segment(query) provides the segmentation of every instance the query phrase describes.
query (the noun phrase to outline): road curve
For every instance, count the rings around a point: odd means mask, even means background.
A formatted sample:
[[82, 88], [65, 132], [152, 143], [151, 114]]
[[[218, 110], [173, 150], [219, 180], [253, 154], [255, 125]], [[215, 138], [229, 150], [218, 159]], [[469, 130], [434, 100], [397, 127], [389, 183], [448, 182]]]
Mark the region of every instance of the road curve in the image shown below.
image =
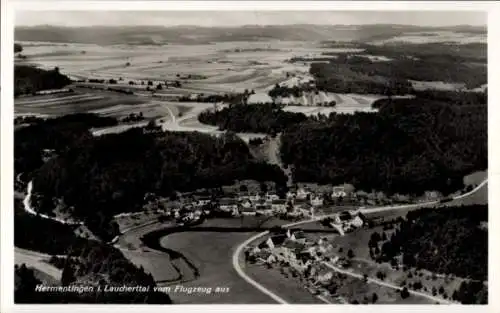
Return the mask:
[[[233, 255], [232, 260], [233, 267], [242, 279], [243, 279], [276, 301], [281, 304], [289, 304], [289, 303], [245, 274], [239, 262], [239, 256], [243, 250], [249, 243], [266, 235], [270, 232], [266, 231], [261, 233], [257, 234], [246, 240], [238, 246]], [[438, 204], [440, 201], [432, 201], [423, 203], [404, 205], [382, 207], [360, 210], [363, 214], [402, 209], [415, 208], [422, 206]], [[314, 222], [333, 215], [335, 214], [329, 214], [327, 215], [318, 216], [312, 219], [303, 221], [296, 222], [284, 225], [281, 227], [289, 227]], [[488, 180], [487, 178], [475, 188], [469, 192], [452, 198], [456, 200], [464, 198], [473, 194], [487, 184]], [[450, 303], [445, 300], [412, 290], [407, 290], [412, 294], [423, 296], [429, 299], [443, 303]], [[382, 286], [400, 290], [400, 287], [369, 278], [369, 281]], [[358, 275], [363, 278], [361, 275], [354, 273], [342, 270], [332, 266], [329, 263], [329, 267], [337, 271], [359, 278]]]
[[[455, 302], [453, 302], [421, 292], [416, 291], [414, 290], [408, 289], [408, 293], [423, 297], [424, 297], [433, 301], [438, 302], [444, 304], [451, 304]], [[363, 275], [353, 272], [342, 269], [331, 264], [327, 262], [321, 262], [326, 266], [335, 271], [346, 275], [360, 279], [364, 279]], [[367, 277], [367, 283], [374, 283], [378, 285], [397, 290], [399, 291], [404, 288], [396, 285], [395, 285], [376, 279]]]
[[57, 281], [60, 281], [62, 274], [62, 270], [46, 262], [44, 262], [50, 258], [50, 255], [49, 255], [15, 247], [14, 254], [14, 262], [19, 265], [24, 263], [28, 267], [32, 267], [52, 277]]
[[232, 261], [234, 269], [235, 269], [239, 276], [259, 290], [270, 297], [277, 302], [281, 304], [288, 304], [285, 300], [275, 294], [252, 279], [247, 275], [245, 274], [243, 270], [239, 264], [239, 257], [243, 249], [251, 242], [263, 236], [268, 235], [269, 231], [264, 232], [260, 233], [249, 238], [239, 245], [234, 253], [232, 257]]

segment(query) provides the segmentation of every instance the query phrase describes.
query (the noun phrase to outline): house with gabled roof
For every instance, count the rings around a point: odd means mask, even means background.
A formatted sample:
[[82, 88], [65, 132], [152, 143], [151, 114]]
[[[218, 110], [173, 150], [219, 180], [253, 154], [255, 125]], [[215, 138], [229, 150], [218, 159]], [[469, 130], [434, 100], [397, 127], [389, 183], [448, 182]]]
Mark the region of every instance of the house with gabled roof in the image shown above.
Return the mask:
[[283, 244], [287, 238], [286, 234], [277, 234], [279, 235], [270, 236], [266, 241], [262, 242], [259, 246], [259, 248], [268, 248], [273, 249]]
[[263, 215], [267, 215], [269, 216], [273, 214], [273, 211], [271, 206], [270, 205], [262, 204], [257, 204], [255, 207], [256, 212], [259, 214]]
[[323, 205], [324, 201], [324, 199], [323, 198], [319, 196], [314, 196], [316, 197], [311, 198], [310, 203], [313, 207], [318, 207]]
[[222, 211], [226, 212], [230, 212], [234, 215], [238, 214], [238, 203], [236, 200], [227, 198], [225, 199], [220, 199], [219, 202], [219, 209]]
[[293, 231], [289, 229], [287, 231], [287, 236], [290, 240], [298, 242], [302, 244], [305, 244], [307, 238], [306, 237], [303, 231]]
[[279, 196], [273, 193], [266, 193], [265, 197], [266, 201], [266, 202], [271, 203], [276, 200], [279, 200], [280, 199]]
[[249, 195], [248, 199], [253, 202], [257, 202], [261, 200], [261, 195], [260, 197], [259, 193], [257, 193]]
[[333, 273], [331, 269], [322, 264], [318, 267], [318, 268], [314, 276], [315, 281], [314, 284], [321, 284], [325, 283], [329, 281], [333, 278]]
[[312, 194], [311, 193], [311, 192], [306, 190], [303, 188], [299, 188], [297, 191], [296, 195], [296, 199], [307, 199], [308, 195]]
[[254, 254], [258, 262], [259, 261], [265, 263], [272, 263], [276, 261], [276, 257], [269, 251], [262, 250]]
[[287, 201], [283, 199], [276, 199], [278, 200], [273, 200], [271, 203], [271, 207], [273, 211], [277, 212], [284, 213], [287, 211]]
[[257, 212], [253, 206], [249, 206], [251, 207], [243, 207], [240, 209], [240, 213], [245, 216], [255, 216]]
[[241, 201], [240, 204], [243, 208], [248, 208], [253, 207], [253, 206], [252, 202], [249, 199], [245, 199]]

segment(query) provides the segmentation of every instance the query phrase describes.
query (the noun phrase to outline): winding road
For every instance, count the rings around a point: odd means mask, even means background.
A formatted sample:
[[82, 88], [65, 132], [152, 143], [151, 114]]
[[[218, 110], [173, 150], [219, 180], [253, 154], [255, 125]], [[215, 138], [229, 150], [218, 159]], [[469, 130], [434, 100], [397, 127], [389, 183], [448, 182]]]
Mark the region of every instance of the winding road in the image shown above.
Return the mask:
[[[237, 247], [232, 257], [232, 263], [235, 270], [240, 277], [259, 290], [270, 297], [278, 303], [283, 304], [289, 304], [289, 303], [270, 290], [260, 284], [248, 276], [241, 267], [240, 257], [245, 247], [252, 242], [269, 234], [269, 231], [265, 231], [251, 237], [246, 240]], [[432, 205], [439, 204], [438, 200], [429, 202], [413, 204], [382, 207], [358, 210], [363, 214], [376, 213], [386, 211], [417, 208]], [[454, 303], [444, 299], [413, 290], [407, 290], [412, 294], [424, 297], [430, 300], [441, 303], [449, 304]], [[333, 214], [318, 216], [312, 219], [283, 225], [282, 227], [289, 227], [314, 222], [335, 215]], [[471, 196], [482, 188], [487, 184], [488, 179], [486, 179], [471, 191], [453, 198], [453, 200], [459, 200]], [[344, 270], [334, 266], [324, 261], [324, 264], [333, 270], [353, 277], [363, 279], [363, 276], [360, 274]], [[393, 289], [397, 290], [401, 290], [401, 287], [368, 277], [368, 282]]]

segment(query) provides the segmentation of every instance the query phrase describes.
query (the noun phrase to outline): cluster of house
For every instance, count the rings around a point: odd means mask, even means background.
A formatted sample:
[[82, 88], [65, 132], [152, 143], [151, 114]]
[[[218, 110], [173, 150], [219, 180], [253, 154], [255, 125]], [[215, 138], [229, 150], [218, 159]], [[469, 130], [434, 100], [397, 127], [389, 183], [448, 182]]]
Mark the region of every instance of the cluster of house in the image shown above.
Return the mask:
[[277, 263], [286, 264], [305, 277], [309, 283], [311, 292], [320, 292], [330, 295], [326, 289], [333, 279], [334, 273], [324, 262], [327, 261], [332, 264], [340, 263], [342, 262], [337, 255], [333, 258], [328, 256], [334, 255], [333, 246], [324, 238], [320, 238], [316, 240], [308, 240], [302, 231], [293, 231], [289, 229], [284, 233], [272, 235], [263, 242], [256, 246], [248, 249], [248, 256], [254, 258], [257, 263], [266, 264], [270, 264]]
[[[286, 214], [286, 217], [297, 218], [314, 217], [315, 209], [324, 206], [324, 199], [322, 194], [317, 194], [302, 188], [293, 191], [289, 191], [283, 199], [273, 192], [261, 193], [241, 193], [235, 197], [229, 198], [220, 198], [216, 200], [208, 197], [186, 202], [179, 206], [163, 211], [169, 216], [183, 222], [190, 222], [199, 220], [204, 215], [209, 215], [214, 210], [233, 216], [251, 216], [262, 215], [269, 216]], [[347, 194], [342, 187], [334, 187], [331, 196], [334, 197], [343, 197]], [[153, 194], [147, 194], [144, 201], [149, 203], [154, 202], [159, 198]]]
[[[301, 188], [294, 191], [289, 191], [285, 198], [281, 198], [276, 194], [270, 192], [263, 194], [257, 193], [253, 194], [247, 193], [241, 194], [236, 198], [224, 198], [219, 200], [219, 208], [221, 211], [230, 212], [234, 215], [263, 215], [286, 214], [290, 217], [297, 217], [314, 216], [314, 209], [324, 205], [324, 200], [323, 196]], [[346, 194], [342, 187], [334, 187], [331, 197], [344, 197]]]
[[344, 211], [333, 216], [329, 225], [337, 229], [342, 236], [344, 233], [352, 231], [363, 226], [364, 222], [362, 218], [359, 216], [358, 212], [353, 210], [354, 211]]

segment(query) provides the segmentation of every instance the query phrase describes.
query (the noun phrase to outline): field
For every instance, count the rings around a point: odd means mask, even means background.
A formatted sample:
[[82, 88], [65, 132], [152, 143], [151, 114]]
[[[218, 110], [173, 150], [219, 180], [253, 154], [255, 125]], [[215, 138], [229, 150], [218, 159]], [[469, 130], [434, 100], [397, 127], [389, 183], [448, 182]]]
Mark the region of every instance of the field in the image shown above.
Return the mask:
[[409, 43], [426, 43], [449, 42], [462, 44], [473, 43], [486, 43], [486, 36], [482, 34], [478, 34], [474, 35], [469, 33], [464, 33], [449, 31], [429, 31], [425, 32], [409, 32], [404, 34], [400, 36], [396, 36], [389, 39], [373, 41], [372, 44], [380, 45], [381, 44], [404, 42]]
[[[106, 110], [119, 105], [126, 109], [132, 109], [139, 112], [146, 100], [135, 97], [126, 97], [109, 92], [90, 92], [79, 90], [71, 93], [37, 96], [31, 96], [19, 98], [14, 100], [15, 110], [15, 116], [34, 114], [49, 116], [57, 116], [76, 113], [89, 113], [95, 111]], [[125, 110], [121, 110], [109, 115], [121, 116], [126, 115], [129, 113], [123, 111]]]
[[[176, 303], [197, 303], [201, 304], [216, 303], [273, 303], [272, 299], [262, 293], [240, 278], [232, 267], [231, 258], [236, 246], [254, 233], [252, 232], [234, 232], [190, 231], [171, 233], [160, 239], [161, 251], [156, 251], [144, 246], [139, 238], [145, 234], [166, 226], [167, 224], [156, 223], [129, 232], [119, 239], [118, 245], [126, 256], [137, 266], [143, 266], [145, 270], [151, 273], [159, 285], [175, 287], [176, 283], [188, 287], [229, 287], [230, 292], [211, 295], [199, 294], [171, 293], [172, 300]], [[250, 217], [243, 220], [237, 219], [220, 219], [208, 220], [199, 227], [208, 227], [212, 226], [221, 227], [254, 227], [259, 221], [255, 218]], [[273, 225], [282, 221], [269, 221], [264, 225]]]
[[[285, 72], [307, 72], [309, 67], [302, 65], [295, 65], [283, 62], [297, 55], [319, 55], [324, 52], [340, 52], [339, 49], [329, 49], [298, 42], [270, 41], [272, 42], [226, 42], [202, 45], [182, 45], [174, 44], [166, 46], [135, 46], [131, 47], [122, 45], [106, 46], [79, 44], [72, 44], [27, 46], [23, 52], [27, 59], [22, 61], [40, 65], [44, 68], [50, 68], [59, 67], [62, 73], [69, 75], [74, 78], [113, 78], [117, 79], [122, 78], [126, 82], [133, 80], [151, 80], [155, 81], [172, 80], [182, 80], [184, 87], [195, 90], [210, 90], [223, 92], [234, 91], [242, 91], [246, 89], [265, 89], [279, 82], [284, 80]], [[238, 49], [252, 48], [254, 51], [232, 52]], [[257, 48], [267, 48], [263, 51], [256, 50]], [[189, 79], [190, 75], [198, 79]]]
[[246, 263], [242, 267], [246, 274], [263, 286], [272, 291], [281, 298], [292, 304], [323, 304], [326, 303], [317, 298], [306, 289], [303, 287], [303, 283], [300, 282], [298, 278], [294, 278], [289, 274], [287, 279], [283, 274], [280, 273], [278, 265], [274, 265], [270, 270], [263, 265]]
[[[143, 97], [152, 95], [146, 91], [148, 80], [155, 86], [164, 81], [181, 81], [181, 88], [165, 88], [154, 92], [160, 96], [176, 96], [188, 94], [242, 92], [247, 89], [257, 92], [249, 98], [249, 103], [270, 101], [266, 93], [278, 83], [292, 87], [312, 79], [309, 73], [310, 62], [286, 62], [292, 58], [299, 57], [315, 58], [325, 53], [359, 52], [363, 49], [337, 48], [326, 48], [313, 43], [303, 42], [270, 41], [266, 42], [226, 42], [203, 45], [135, 46], [131, 47], [120, 45], [104, 46], [80, 44], [29, 44], [22, 53], [28, 58], [15, 62], [35, 64], [48, 69], [58, 67], [62, 73], [74, 79], [115, 79], [118, 83], [113, 86], [134, 90], [138, 93], [137, 102], [132, 104], [145, 104], [149, 109], [150, 105]], [[72, 98], [62, 97], [44, 104], [28, 98], [29, 105], [23, 100], [16, 101], [16, 113], [60, 114], [80, 111], [104, 109], [122, 104], [127, 105], [130, 97], [122, 97], [114, 95], [113, 100], [90, 92], [76, 95]], [[285, 109], [294, 112], [302, 112], [308, 115], [321, 113], [326, 114], [332, 112], [351, 113], [355, 111], [371, 111], [371, 103], [379, 97], [348, 94], [325, 94], [303, 97], [299, 99], [289, 98], [277, 100], [284, 103], [298, 103], [312, 107], [306, 108], [289, 106]], [[315, 107], [320, 102], [337, 101], [336, 109]], [[53, 107], [57, 105], [65, 104], [64, 109]], [[93, 83], [85, 83], [81, 85], [93, 86]]]

